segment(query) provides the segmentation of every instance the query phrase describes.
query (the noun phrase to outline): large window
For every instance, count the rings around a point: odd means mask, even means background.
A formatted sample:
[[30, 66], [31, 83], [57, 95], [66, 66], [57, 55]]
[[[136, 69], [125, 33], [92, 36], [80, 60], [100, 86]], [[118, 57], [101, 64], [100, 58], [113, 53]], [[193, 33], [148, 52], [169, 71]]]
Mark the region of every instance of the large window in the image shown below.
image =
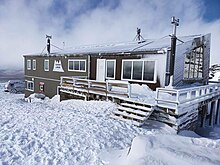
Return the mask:
[[33, 60], [33, 70], [36, 70], [36, 60]]
[[184, 74], [184, 79], [202, 79], [203, 77], [203, 47], [201, 46], [199, 47], [198, 47], [194, 49], [189, 53], [185, 55], [185, 59]]
[[27, 60], [27, 70], [31, 70], [31, 60]]
[[68, 70], [70, 71], [85, 72], [86, 70], [86, 60], [68, 60]]
[[155, 65], [156, 65], [155, 61], [139, 60], [123, 60], [122, 65], [123, 65], [122, 72], [122, 79], [127, 80], [142, 81], [151, 82], [155, 82]]
[[33, 81], [27, 81], [27, 90], [34, 91], [34, 85]]
[[106, 60], [106, 78], [115, 79], [115, 70], [116, 60]]
[[44, 71], [49, 71], [49, 60], [47, 59], [48, 60], [44, 60]]

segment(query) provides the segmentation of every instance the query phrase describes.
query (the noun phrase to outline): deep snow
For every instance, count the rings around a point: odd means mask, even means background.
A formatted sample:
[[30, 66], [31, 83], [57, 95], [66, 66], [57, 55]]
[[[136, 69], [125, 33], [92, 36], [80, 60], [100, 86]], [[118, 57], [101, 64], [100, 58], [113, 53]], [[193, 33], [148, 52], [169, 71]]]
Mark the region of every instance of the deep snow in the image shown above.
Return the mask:
[[[24, 94], [11, 94], [3, 92], [3, 83], [0, 83], [0, 150], [0, 164], [29, 164], [68, 164], [72, 165], [79, 164], [97, 165], [102, 164], [184, 164], [220, 164], [220, 147], [219, 134], [215, 134], [214, 139], [202, 138], [194, 133], [188, 131], [182, 132], [181, 136], [175, 134], [174, 130], [166, 125], [153, 121], [148, 121], [144, 128], [140, 128], [118, 121], [109, 118], [109, 114], [116, 109], [116, 105], [110, 102], [91, 101], [87, 102], [76, 100], [71, 100], [59, 102], [57, 96], [52, 99], [47, 99], [43, 100], [33, 99], [31, 103], [24, 101]], [[213, 131], [219, 131], [218, 127]]]

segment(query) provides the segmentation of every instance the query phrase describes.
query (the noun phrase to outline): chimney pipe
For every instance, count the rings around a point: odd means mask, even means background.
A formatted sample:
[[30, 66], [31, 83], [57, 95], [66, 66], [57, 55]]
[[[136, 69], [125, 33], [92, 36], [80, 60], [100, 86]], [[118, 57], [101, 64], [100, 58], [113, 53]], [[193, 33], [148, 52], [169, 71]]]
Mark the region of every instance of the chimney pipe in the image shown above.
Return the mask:
[[52, 36], [46, 35], [47, 41], [47, 51], [49, 55], [50, 53], [50, 49], [51, 45], [50, 41], [52, 38]]
[[177, 41], [176, 32], [176, 27], [179, 26], [179, 19], [177, 19], [173, 16], [171, 20], [171, 24], [175, 25], [173, 27], [173, 34], [171, 36], [171, 47], [170, 62], [170, 76], [173, 76], [174, 72], [175, 59], [176, 47], [176, 39]]

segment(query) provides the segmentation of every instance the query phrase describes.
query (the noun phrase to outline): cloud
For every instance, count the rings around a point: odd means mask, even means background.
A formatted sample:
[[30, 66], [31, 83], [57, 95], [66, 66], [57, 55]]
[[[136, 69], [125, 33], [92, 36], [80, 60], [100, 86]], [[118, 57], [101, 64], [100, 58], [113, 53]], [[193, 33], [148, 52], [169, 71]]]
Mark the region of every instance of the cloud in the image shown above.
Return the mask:
[[97, 1], [84, 0], [80, 1], [76, 0], [71, 1], [67, 0], [58, 1], [58, 0], [41, 0], [33, 1], [23, 0], [15, 1], [17, 0], [5, 1], [0, 1], [0, 28], [1, 32], [0, 41], [1, 45], [0, 52], [1, 61], [0, 62], [0, 68], [23, 68], [23, 54], [30, 54], [41, 53], [46, 44], [45, 34], [53, 35], [52, 44], [62, 47], [62, 43], [65, 42], [66, 47], [72, 47], [78, 45], [110, 42], [129, 41], [133, 40], [136, 34], [136, 27], [142, 28], [142, 36], [146, 38], [159, 38], [172, 33], [172, 27], [170, 23], [171, 16], [177, 16], [180, 20], [180, 25], [177, 32], [178, 35], [185, 35], [203, 33], [212, 33], [211, 58], [211, 63], [220, 63], [218, 56], [220, 52], [218, 40], [220, 37], [220, 19], [213, 22], [207, 22], [202, 19], [206, 9], [202, 1], [196, 0], [182, 0], [178, 1], [174, 0], [155, 0], [151, 1], [141, 0], [114, 0], [110, 1], [104, 0], [95, 0]]

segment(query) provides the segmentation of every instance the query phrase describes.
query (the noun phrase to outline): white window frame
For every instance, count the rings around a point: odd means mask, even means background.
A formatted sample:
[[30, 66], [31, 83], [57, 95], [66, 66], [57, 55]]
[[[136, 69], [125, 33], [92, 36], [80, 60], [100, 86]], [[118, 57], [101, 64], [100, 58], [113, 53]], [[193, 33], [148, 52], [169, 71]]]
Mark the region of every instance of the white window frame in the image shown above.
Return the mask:
[[36, 70], [36, 60], [34, 59], [33, 58], [32, 65], [33, 70]]
[[[44, 62], [44, 71], [49, 71], [49, 63], [49, 59], [45, 59]], [[46, 61], [48, 64], [48, 70], [46, 67], [45, 69], [46, 64], [45, 66]]]
[[27, 60], [27, 70], [31, 70], [31, 60], [29, 60], [31, 59]]
[[[26, 83], [26, 90], [31, 91], [33, 92], [34, 90], [34, 82], [32, 81], [26, 81], [27, 85]], [[29, 89], [28, 87], [30, 86], [27, 84], [32, 83], [33, 85], [33, 89]]]
[[[144, 59], [123, 59], [122, 61], [121, 76], [121, 80], [123, 80], [137, 82], [153, 83], [156, 83], [157, 71], [157, 60], [153, 60], [147, 59], [148, 60]], [[153, 81], [151, 81], [143, 80], [144, 64], [145, 61], [150, 62], [155, 62], [154, 69], [154, 76]], [[142, 69], [142, 80], [133, 80], [133, 62], [136, 61], [142, 61], [143, 64], [141, 65], [143, 66]], [[124, 61], [132, 61], [131, 74], [131, 79], [124, 79], [123, 77], [123, 73]]]
[[[81, 72], [86, 72], [86, 67], [87, 67], [86, 63], [86, 59], [69, 59], [68, 62], [68, 71]], [[73, 62], [79, 62], [79, 70], [70, 69], [69, 66], [70, 61], [71, 62], [75, 63]], [[82, 61], [85, 62], [85, 70], [81, 70], [80, 65], [81, 60]], [[73, 66], [74, 66], [74, 65], [73, 64]]]
[[[107, 58], [106, 63], [106, 79], [115, 79], [116, 71], [116, 59], [114, 59], [108, 60]], [[114, 77], [107, 77], [107, 62], [111, 62], [112, 60], [114, 63]]]

